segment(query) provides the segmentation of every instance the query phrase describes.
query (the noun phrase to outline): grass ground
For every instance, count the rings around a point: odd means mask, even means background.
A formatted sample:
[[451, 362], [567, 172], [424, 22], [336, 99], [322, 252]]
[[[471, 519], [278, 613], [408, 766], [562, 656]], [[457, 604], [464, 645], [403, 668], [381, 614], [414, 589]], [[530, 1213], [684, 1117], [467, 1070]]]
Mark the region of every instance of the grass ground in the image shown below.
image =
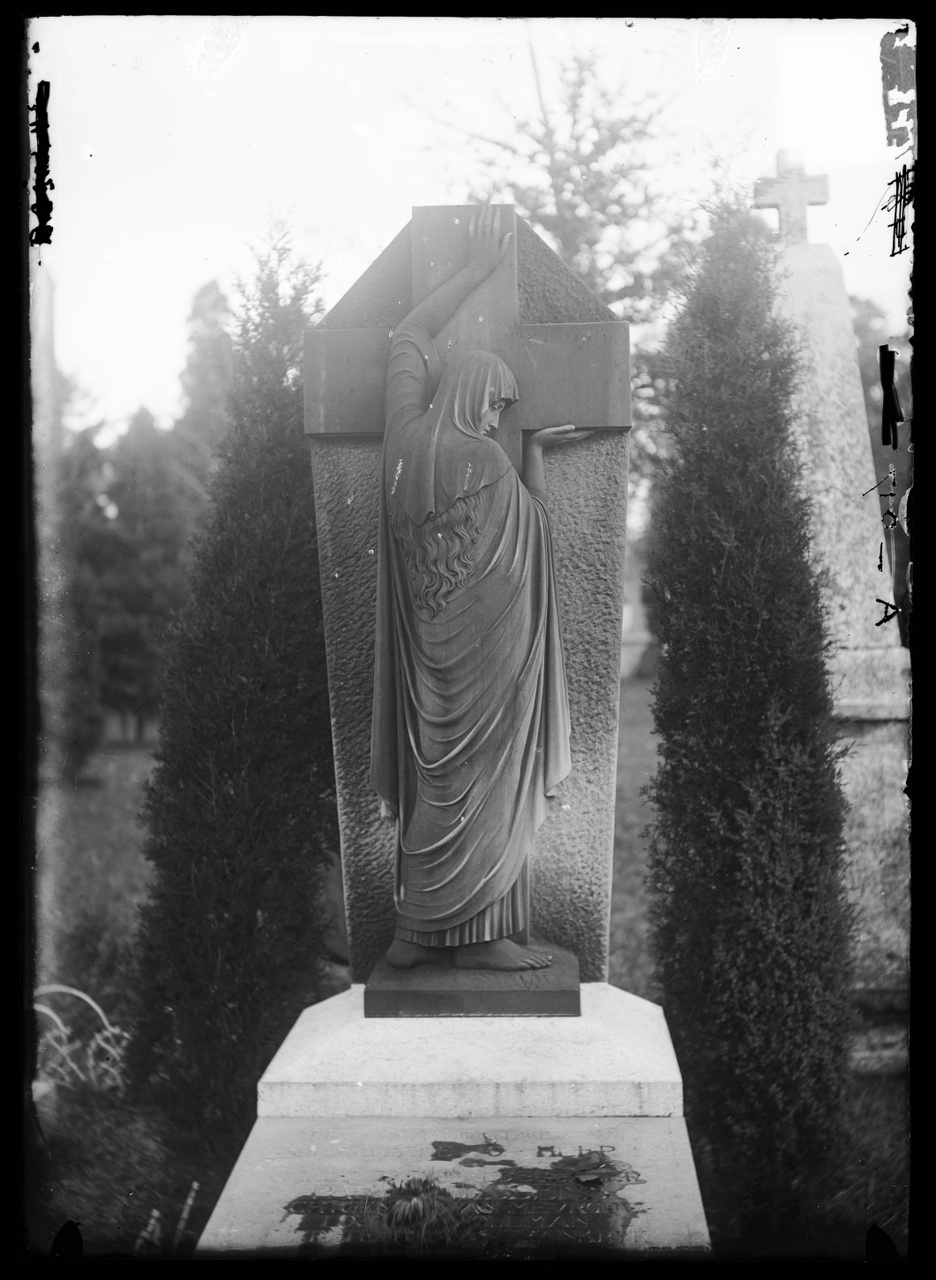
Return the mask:
[[114, 1019], [122, 1016], [124, 1005], [123, 966], [135, 932], [137, 907], [146, 892], [149, 868], [140, 851], [142, 833], [136, 820], [151, 767], [150, 748], [109, 744], [95, 757], [80, 785], [64, 780], [46, 784], [40, 807], [40, 891], [38, 981], [84, 986]]
[[[55, 1234], [67, 1219], [80, 1222], [87, 1254], [129, 1254], [157, 1211], [160, 1241], [144, 1245], [141, 1252], [161, 1257], [186, 1257], [199, 1236], [240, 1146], [236, 1135], [225, 1145], [207, 1151], [197, 1138], [167, 1128], [160, 1116], [132, 1111], [115, 1092], [102, 1092], [77, 1082], [57, 1088], [40, 1100], [41, 1136], [31, 1135], [32, 1176], [27, 1189], [27, 1226], [32, 1253], [47, 1253]], [[136, 817], [150, 768], [149, 747], [110, 745], [92, 763], [89, 785], [48, 784], [40, 814], [38, 843], [54, 872], [40, 882], [41, 981], [72, 984], [95, 998], [112, 1021], [119, 1022], [125, 1011], [123, 981], [135, 926], [136, 906], [146, 889], [147, 874]], [[830, 1226], [822, 1240], [765, 1242], [765, 1256], [831, 1250], [831, 1256], [862, 1256], [864, 1230], [875, 1221], [906, 1251], [906, 1147], [904, 1081], [857, 1078], [851, 1082], [852, 1127], [856, 1137], [855, 1156], [827, 1195], [825, 1219]], [[655, 767], [648, 682], [630, 679], [622, 685], [617, 814], [611, 924], [610, 981], [644, 998], [657, 999], [648, 949], [644, 881], [650, 811], [639, 792]], [[730, 1207], [722, 1205], [697, 1155], [707, 1211], [716, 1243], [729, 1254], [739, 1247], [730, 1238]], [[87, 1030], [96, 1019], [71, 996], [48, 997], [61, 1017], [77, 1031]], [[186, 1228], [174, 1244], [178, 1223], [194, 1181], [199, 1183]]]
[[[141, 1244], [136, 1256], [184, 1256], [193, 1246], [224, 1183], [236, 1151], [211, 1151], [168, 1127], [160, 1115], [130, 1108], [116, 1091], [96, 1087], [80, 1048], [70, 1056], [85, 1079], [64, 1068], [56, 1050], [46, 1055], [54, 1082], [37, 1098], [35, 1124], [27, 1129], [26, 1223], [28, 1248], [32, 1255], [47, 1254], [57, 1231], [69, 1220], [78, 1222], [87, 1256], [132, 1255], [140, 1235], [150, 1226], [152, 1239]], [[149, 868], [141, 853], [142, 832], [136, 820], [151, 767], [151, 744], [140, 746], [111, 742], [93, 758], [80, 785], [61, 779], [46, 779], [39, 806], [38, 839], [37, 985], [61, 984], [91, 995], [111, 1023], [119, 1025], [127, 1015], [126, 976], [136, 925], [137, 907], [146, 892]], [[39, 1000], [52, 1014], [37, 1014], [36, 1031], [40, 1038], [56, 1014], [69, 1029], [72, 1042], [85, 1044], [101, 1025], [98, 1015], [81, 999], [65, 992], [46, 992]], [[183, 1209], [194, 1182], [198, 1184], [186, 1227], [174, 1241]]]
[[645, 829], [651, 818], [650, 806], [639, 793], [656, 769], [649, 683], [635, 679], [622, 682], [621, 691], [614, 857], [611, 906], [609, 982], [646, 999], [657, 999], [647, 938], [647, 909], [645, 883], [648, 845]]

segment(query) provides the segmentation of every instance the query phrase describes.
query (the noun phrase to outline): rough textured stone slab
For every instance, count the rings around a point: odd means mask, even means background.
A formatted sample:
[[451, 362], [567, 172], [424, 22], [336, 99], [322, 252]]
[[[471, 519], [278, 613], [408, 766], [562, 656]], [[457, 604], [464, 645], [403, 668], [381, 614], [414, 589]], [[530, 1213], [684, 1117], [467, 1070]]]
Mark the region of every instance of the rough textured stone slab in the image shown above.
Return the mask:
[[305, 1010], [267, 1069], [258, 1086], [258, 1116], [383, 1117], [532, 1115], [536, 1116], [666, 1116], [682, 1114], [682, 1081], [661, 1007], [601, 982], [582, 986], [580, 1018], [364, 1018], [362, 984]]
[[683, 1118], [488, 1117], [468, 1121], [442, 1118], [380, 1119], [260, 1118], [202, 1235], [196, 1258], [372, 1256], [407, 1248], [392, 1241], [387, 1223], [388, 1191], [408, 1178], [433, 1178], [448, 1195], [456, 1226], [441, 1256], [470, 1256], [500, 1260], [546, 1257], [584, 1258], [629, 1255], [656, 1257], [668, 1250], [676, 1257], [707, 1254], [709, 1238]]
[[[627, 491], [628, 437], [599, 434], [545, 456], [548, 497], [572, 720], [572, 774], [562, 783], [531, 851], [532, 930], [577, 954], [583, 980], [591, 982], [607, 978], [611, 874], [615, 813], [621, 626], [624, 598], [623, 573]], [[392, 940], [395, 916], [392, 889], [395, 842], [393, 825], [380, 819], [379, 802], [370, 785], [369, 760], [374, 644], [380, 440], [311, 436], [311, 444], [347, 922], [353, 981], [364, 983]], [[520, 323], [541, 325], [613, 321], [613, 314], [520, 218], [517, 222], [517, 286]], [[394, 327], [413, 303], [410, 230], [407, 226], [320, 323], [323, 329]]]
[[383, 960], [374, 969], [364, 991], [364, 1018], [428, 1017], [579, 1017], [581, 1012], [578, 961], [571, 952], [549, 946], [554, 960], [548, 968], [521, 972], [503, 972], [455, 969], [451, 964], [422, 966], [407, 970], [394, 969]]

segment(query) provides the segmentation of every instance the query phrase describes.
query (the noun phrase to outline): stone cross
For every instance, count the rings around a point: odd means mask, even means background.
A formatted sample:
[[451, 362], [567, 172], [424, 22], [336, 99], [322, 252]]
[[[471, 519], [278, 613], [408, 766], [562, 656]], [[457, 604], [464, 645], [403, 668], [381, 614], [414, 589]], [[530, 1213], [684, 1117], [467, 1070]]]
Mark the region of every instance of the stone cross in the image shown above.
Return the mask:
[[758, 179], [755, 185], [754, 208], [776, 208], [779, 213], [779, 233], [781, 240], [788, 244], [806, 243], [808, 239], [807, 230], [807, 205], [824, 205], [829, 199], [827, 176], [805, 176], [803, 163], [792, 151], [779, 151], [777, 157], [777, 177]]
[[[457, 351], [488, 350], [501, 356], [518, 383], [519, 401], [503, 414], [497, 438], [516, 467], [520, 465], [521, 431], [568, 423], [588, 429], [627, 431], [630, 427], [629, 326], [619, 321], [558, 324], [520, 324], [518, 306], [515, 210], [512, 205], [501, 206], [501, 234], [514, 233], [508, 253], [494, 274], [480, 286], [435, 340], [447, 359]], [[384, 427], [384, 385], [392, 329], [334, 329], [317, 327], [307, 330], [305, 351], [306, 431], [311, 434], [365, 435], [382, 434]], [[414, 207], [411, 225], [412, 305], [416, 305], [467, 264], [468, 223], [477, 206]]]

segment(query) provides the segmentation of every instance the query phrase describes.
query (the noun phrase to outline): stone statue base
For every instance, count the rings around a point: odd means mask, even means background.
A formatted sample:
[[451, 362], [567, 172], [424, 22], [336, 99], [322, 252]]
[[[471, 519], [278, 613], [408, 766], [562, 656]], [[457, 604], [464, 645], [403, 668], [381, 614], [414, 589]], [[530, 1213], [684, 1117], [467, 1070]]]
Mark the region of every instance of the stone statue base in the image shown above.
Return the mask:
[[577, 1017], [581, 1014], [578, 961], [574, 954], [550, 944], [533, 942], [532, 946], [551, 952], [554, 961], [547, 968], [514, 972], [487, 970], [456, 969], [451, 963], [423, 965], [407, 969], [394, 968], [382, 959], [374, 969], [364, 991], [364, 1018], [436, 1017]]
[[[579, 1017], [365, 1018], [362, 984], [304, 1011], [258, 1086], [258, 1120], [201, 1237], [195, 1258], [367, 1258], [434, 1253], [455, 1258], [706, 1258], [709, 1240], [683, 1113], [681, 1078], [661, 1007], [603, 983], [584, 983]], [[412, 1205], [393, 1210], [409, 1178]]]

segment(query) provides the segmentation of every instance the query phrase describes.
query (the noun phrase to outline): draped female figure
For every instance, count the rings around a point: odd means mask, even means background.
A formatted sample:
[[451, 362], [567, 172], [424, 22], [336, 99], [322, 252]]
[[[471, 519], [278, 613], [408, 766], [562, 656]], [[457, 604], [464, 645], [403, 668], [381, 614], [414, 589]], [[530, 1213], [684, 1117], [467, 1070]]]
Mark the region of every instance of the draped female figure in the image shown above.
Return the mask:
[[[461, 300], [451, 281], [412, 313], [393, 335], [386, 387], [386, 420], [381, 487], [372, 762], [372, 779], [386, 815], [397, 822], [395, 893], [397, 923], [388, 961], [399, 966], [438, 961], [451, 953], [456, 966], [519, 969], [548, 965], [549, 954], [513, 940], [526, 938], [529, 922], [529, 854], [537, 828], [546, 817], [547, 797], [570, 771], [569, 715], [551, 539], [545, 501], [541, 448], [570, 439], [572, 426], [532, 432], [522, 481], [500, 444], [487, 436], [518, 392], [507, 365], [489, 352], [468, 352], [443, 365], [433, 337]], [[497, 219], [487, 209], [471, 230], [475, 256], [501, 257]], [[467, 296], [479, 282], [470, 257], [460, 292]]]

